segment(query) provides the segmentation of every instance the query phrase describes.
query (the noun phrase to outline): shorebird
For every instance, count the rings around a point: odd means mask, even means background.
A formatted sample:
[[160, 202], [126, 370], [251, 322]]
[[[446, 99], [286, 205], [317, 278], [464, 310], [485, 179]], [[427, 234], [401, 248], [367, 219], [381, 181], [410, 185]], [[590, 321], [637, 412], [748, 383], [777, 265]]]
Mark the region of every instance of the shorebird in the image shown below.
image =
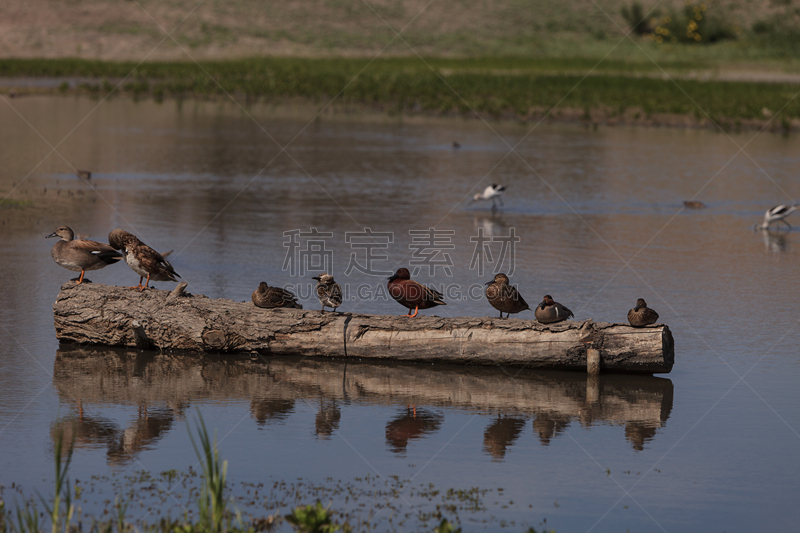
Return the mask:
[[486, 187], [483, 192], [477, 193], [473, 196], [473, 199], [470, 204], [483, 200], [492, 200], [492, 210], [496, 210], [497, 206], [496, 201], [500, 201], [500, 205], [504, 205], [501, 198], [500, 198], [506, 189], [505, 185], [493, 184]]
[[295, 294], [285, 289], [278, 287], [269, 287], [267, 283], [262, 281], [257, 289], [253, 292], [251, 297], [253, 302], [257, 307], [266, 308], [293, 308], [302, 309], [302, 305], [297, 302]]
[[[408, 316], [412, 317], [416, 317], [419, 309], [426, 309], [440, 305], [447, 305], [442, 301], [443, 295], [439, 292], [410, 279], [410, 272], [405, 268], [399, 268], [394, 275], [388, 278], [388, 289], [390, 296], [402, 305], [409, 309]], [[415, 312], [411, 315], [411, 309]]]
[[513, 313], [518, 313], [522, 311], [530, 309], [530, 307], [519, 293], [515, 287], [509, 284], [509, 279], [504, 273], [500, 273], [495, 276], [493, 280], [486, 283], [487, 286], [485, 291], [486, 297], [490, 304], [496, 309], [500, 311], [500, 318], [503, 319], [503, 312], [508, 313], [507, 318]]
[[656, 311], [648, 307], [644, 299], [639, 298], [635, 307], [629, 310], [627, 317], [631, 326], [636, 327], [643, 327], [647, 325], [653, 324], [658, 320], [659, 316]]
[[322, 313], [326, 307], [331, 307], [335, 311], [342, 303], [342, 291], [340, 285], [336, 283], [333, 276], [326, 273], [311, 278], [318, 281], [316, 288], [316, 292], [319, 300], [322, 305]]
[[563, 321], [573, 316], [573, 312], [558, 302], [554, 302], [550, 295], [545, 295], [543, 301], [539, 304], [535, 310], [535, 317], [540, 323], [547, 324]]
[[86, 270], [97, 270], [120, 260], [123, 256], [108, 244], [90, 240], [80, 239], [75, 239], [73, 230], [66, 226], [62, 226], [44, 238], [60, 237], [59, 241], [54, 245], [51, 251], [52, 258], [60, 266], [72, 271], [81, 272], [77, 282], [82, 284]]
[[[149, 286], [149, 281], [171, 281], [176, 282], [180, 276], [174, 270], [171, 264], [157, 251], [145, 244], [132, 234], [118, 228], [109, 233], [109, 244], [114, 248], [121, 251], [129, 267], [141, 277], [135, 289], [142, 291]], [[147, 278], [146, 284], [142, 287], [142, 279]]]
[[783, 204], [772, 207], [765, 212], [763, 223], [759, 227], [759, 229], [768, 229], [772, 222], [780, 221], [787, 225], [792, 230], [792, 226], [784, 219], [798, 208], [797, 204], [789, 205]]

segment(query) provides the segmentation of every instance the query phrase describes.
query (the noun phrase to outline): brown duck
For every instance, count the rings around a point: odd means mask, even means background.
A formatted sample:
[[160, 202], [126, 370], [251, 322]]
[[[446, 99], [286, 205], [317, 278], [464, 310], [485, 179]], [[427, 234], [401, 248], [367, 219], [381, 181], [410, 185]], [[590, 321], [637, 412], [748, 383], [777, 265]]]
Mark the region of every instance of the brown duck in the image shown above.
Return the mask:
[[518, 313], [522, 311], [530, 309], [524, 298], [520, 295], [515, 287], [509, 284], [509, 279], [504, 273], [500, 273], [495, 276], [493, 280], [486, 283], [487, 286], [485, 291], [486, 297], [490, 304], [500, 312], [500, 318], [503, 319], [503, 312], [508, 313], [507, 318], [513, 313]]
[[316, 288], [316, 292], [319, 300], [322, 305], [322, 310], [324, 313], [325, 307], [331, 307], [335, 311], [342, 303], [342, 293], [341, 286], [335, 282], [334, 277], [326, 272], [312, 278], [318, 281]]
[[639, 298], [635, 307], [629, 310], [627, 317], [631, 326], [636, 327], [643, 327], [655, 323], [659, 317], [658, 313], [654, 309], [648, 308], [644, 299]]
[[[122, 251], [125, 261], [132, 270], [141, 276], [138, 285], [134, 288], [141, 291], [149, 287], [149, 281], [169, 281], [176, 282], [180, 277], [175, 271], [170, 263], [158, 252], [145, 244], [132, 234], [119, 228], [112, 230], [109, 235], [109, 244], [114, 248]], [[146, 276], [147, 280], [143, 287], [141, 282]]]
[[259, 285], [258, 289], [252, 293], [252, 301], [257, 307], [266, 308], [293, 308], [302, 309], [302, 305], [296, 301], [296, 295], [289, 291], [279, 287], [269, 287], [267, 283], [262, 281]]
[[540, 323], [547, 324], [563, 321], [574, 316], [571, 310], [559, 303], [554, 301], [550, 295], [545, 295], [543, 301], [539, 304], [535, 310], [535, 317]]
[[97, 270], [120, 260], [123, 256], [108, 244], [90, 240], [80, 239], [75, 239], [73, 230], [66, 226], [62, 226], [44, 238], [60, 237], [59, 241], [54, 245], [51, 251], [52, 257], [58, 265], [69, 270], [82, 273], [76, 282], [82, 284], [86, 270]]
[[[443, 295], [439, 292], [423, 285], [410, 279], [410, 272], [405, 268], [399, 268], [394, 275], [388, 278], [388, 289], [390, 296], [402, 305], [409, 309], [408, 316], [412, 317], [416, 317], [419, 309], [426, 309], [440, 305], [447, 305], [442, 301]], [[411, 309], [415, 312], [411, 315]]]

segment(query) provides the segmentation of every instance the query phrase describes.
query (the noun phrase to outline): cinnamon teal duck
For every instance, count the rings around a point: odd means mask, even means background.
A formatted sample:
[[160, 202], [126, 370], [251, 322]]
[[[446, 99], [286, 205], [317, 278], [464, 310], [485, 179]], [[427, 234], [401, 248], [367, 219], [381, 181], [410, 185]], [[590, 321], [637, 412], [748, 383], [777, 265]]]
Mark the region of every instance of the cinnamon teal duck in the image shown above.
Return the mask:
[[62, 226], [44, 238], [60, 237], [59, 241], [52, 247], [51, 254], [55, 262], [60, 266], [69, 270], [82, 273], [76, 282], [82, 284], [86, 270], [97, 270], [121, 260], [122, 255], [108, 244], [90, 240], [80, 239], [75, 239], [73, 230], [66, 226]]
[[574, 316], [571, 310], [559, 303], [554, 301], [550, 295], [545, 295], [543, 301], [539, 304], [535, 310], [535, 317], [540, 323], [549, 324], [566, 320]]
[[278, 287], [270, 287], [267, 283], [262, 281], [257, 289], [252, 294], [252, 301], [257, 307], [266, 308], [292, 308], [303, 309], [302, 305], [297, 302], [297, 298], [295, 294], [285, 289]]
[[[121, 251], [129, 267], [141, 277], [135, 289], [141, 291], [149, 287], [149, 281], [169, 281], [176, 282], [180, 276], [175, 271], [170, 263], [158, 252], [141, 241], [135, 235], [118, 228], [109, 233], [109, 243], [112, 247]], [[142, 287], [142, 279], [147, 278], [146, 284]]]
[[515, 287], [509, 284], [509, 279], [504, 273], [500, 273], [495, 276], [493, 280], [486, 283], [487, 286], [485, 291], [486, 297], [490, 304], [500, 312], [500, 317], [502, 320], [504, 312], [508, 314], [506, 318], [512, 313], [518, 313], [522, 311], [530, 309], [530, 307], [519, 293]]
[[[412, 317], [416, 317], [419, 309], [426, 309], [440, 305], [447, 305], [442, 301], [443, 295], [434, 289], [425, 286], [410, 279], [410, 273], [408, 269], [404, 268], [399, 268], [394, 275], [388, 278], [388, 289], [390, 296], [402, 305], [409, 309], [408, 316]], [[410, 314], [412, 309], [414, 309], [414, 313]]]
[[762, 229], [768, 229], [773, 222], [783, 222], [790, 230], [793, 227], [784, 219], [787, 217], [797, 209], [797, 204], [791, 205], [782, 204], [772, 207], [765, 212], [763, 223], [757, 228]]
[[319, 300], [322, 305], [322, 310], [324, 313], [325, 307], [331, 307], [335, 311], [342, 303], [342, 291], [340, 285], [336, 283], [333, 276], [327, 273], [324, 273], [312, 278], [318, 281], [316, 288], [316, 292]]
[[643, 327], [655, 323], [659, 317], [658, 313], [654, 310], [648, 307], [644, 299], [639, 298], [635, 307], [629, 310], [627, 317], [631, 326], [636, 327]]

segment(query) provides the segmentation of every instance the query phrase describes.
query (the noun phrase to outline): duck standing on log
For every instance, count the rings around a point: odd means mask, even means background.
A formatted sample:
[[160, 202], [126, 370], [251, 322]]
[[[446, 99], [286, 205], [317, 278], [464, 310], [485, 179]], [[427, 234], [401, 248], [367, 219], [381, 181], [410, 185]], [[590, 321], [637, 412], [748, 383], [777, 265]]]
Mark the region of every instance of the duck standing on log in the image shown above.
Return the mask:
[[540, 323], [547, 324], [555, 323], [566, 320], [574, 316], [571, 310], [559, 303], [554, 301], [550, 295], [545, 295], [543, 301], [539, 304], [535, 310], [535, 317]]
[[334, 277], [327, 273], [323, 273], [312, 278], [318, 281], [316, 288], [316, 292], [319, 300], [322, 305], [322, 313], [326, 307], [331, 307], [335, 311], [342, 303], [342, 293], [341, 286], [335, 282]]
[[80, 239], [75, 239], [73, 230], [66, 226], [62, 226], [44, 238], [60, 237], [59, 241], [54, 245], [51, 251], [51, 256], [58, 265], [69, 270], [81, 273], [76, 284], [82, 284], [86, 270], [97, 270], [120, 260], [123, 256], [108, 244], [90, 240]]
[[[111, 231], [109, 235], [109, 244], [114, 248], [121, 251], [129, 267], [140, 276], [139, 284], [134, 289], [141, 291], [149, 287], [149, 281], [169, 281], [176, 282], [180, 276], [174, 270], [171, 264], [158, 252], [145, 244], [132, 234], [118, 228]], [[142, 287], [142, 279], [147, 278], [146, 284]]]
[[654, 323], [658, 320], [659, 316], [656, 311], [648, 307], [644, 299], [639, 298], [635, 307], [629, 310], [627, 317], [631, 326], [636, 327], [643, 327]]
[[509, 278], [503, 273], [498, 273], [493, 280], [486, 283], [487, 286], [485, 291], [486, 297], [490, 304], [500, 312], [500, 317], [502, 320], [504, 312], [508, 314], [506, 318], [512, 313], [518, 313], [525, 310], [530, 310], [529, 306], [514, 286], [509, 284]]
[[[399, 268], [394, 275], [388, 278], [388, 289], [390, 296], [402, 305], [409, 309], [408, 315], [412, 318], [417, 316], [419, 309], [426, 309], [440, 305], [447, 305], [442, 301], [443, 295], [434, 289], [425, 286], [410, 279], [410, 273], [408, 269], [404, 268]], [[411, 315], [411, 309], [415, 312]]]
[[252, 301], [257, 307], [266, 308], [290, 308], [303, 309], [302, 305], [297, 302], [297, 298], [295, 294], [285, 289], [278, 287], [270, 287], [267, 283], [262, 281], [257, 289], [252, 294]]

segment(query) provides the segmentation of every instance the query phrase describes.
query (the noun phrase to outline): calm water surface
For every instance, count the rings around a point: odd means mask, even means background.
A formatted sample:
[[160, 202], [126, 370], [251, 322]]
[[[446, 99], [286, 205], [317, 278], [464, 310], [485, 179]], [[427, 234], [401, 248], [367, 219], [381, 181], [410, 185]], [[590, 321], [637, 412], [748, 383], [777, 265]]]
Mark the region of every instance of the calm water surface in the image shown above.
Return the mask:
[[[748, 133], [729, 136], [701, 131], [606, 129], [542, 125], [526, 136], [530, 126], [479, 122], [334, 116], [312, 121], [307, 109], [240, 108], [218, 103], [163, 103], [37, 97], [14, 100], [0, 108], [0, 193], [20, 202], [0, 206], [0, 268], [0, 483], [5, 499], [51, 491], [53, 437], [61, 428], [76, 440], [72, 476], [87, 485], [81, 507], [94, 513], [137, 475], [197, 469], [186, 426], [200, 413], [217, 433], [239, 503], [246, 513], [261, 515], [319, 499], [348, 514], [361, 531], [421, 528], [439, 503], [456, 505], [443, 513], [471, 530], [519, 530], [544, 523], [558, 531], [697, 531], [788, 530], [800, 520], [800, 358], [798, 354], [798, 232], [753, 232], [767, 207], [800, 198], [798, 139]], [[490, 240], [482, 274], [475, 264], [475, 236], [516, 236], [512, 280], [530, 303], [550, 293], [582, 319], [619, 322], [638, 297], [644, 297], [674, 332], [677, 362], [671, 374], [652, 377], [604, 376], [597, 382], [578, 374], [292, 359], [200, 358], [128, 351], [58, 347], [51, 309], [61, 284], [74, 276], [53, 263], [46, 235], [62, 224], [99, 241], [114, 227], [126, 228], [160, 251], [174, 250], [170, 259], [193, 293], [247, 301], [260, 280], [295, 287], [307, 307], [316, 308], [300, 251], [322, 246], [336, 279], [351, 291], [341, 310], [398, 315], [406, 310], [380, 296], [386, 277], [362, 272], [366, 250], [357, 243], [379, 244], [372, 272], [393, 271], [436, 249], [437, 271], [423, 267], [417, 279], [450, 289], [441, 317], [495, 314], [484, 300], [469, 298], [468, 288], [491, 279], [503, 242]], [[191, 489], [162, 479], [148, 501], [129, 510], [131, 520], [169, 513], [176, 518], [193, 507]], [[504, 209], [493, 215], [486, 204], [468, 205], [470, 196], [494, 181], [508, 186]], [[134, 285], [137, 276], [122, 264], [87, 274], [94, 283]], [[425, 235], [409, 232], [439, 231], [436, 244], [414, 248]], [[478, 487], [468, 498], [442, 500], [448, 488], [466, 491]], [[708, 209], [682, 212], [682, 201], [697, 197]], [[93, 171], [89, 185], [74, 176], [74, 167]], [[284, 245], [299, 230], [297, 251]], [[365, 229], [385, 234], [358, 241]], [[290, 499], [280, 482], [303, 494]], [[313, 228], [328, 235], [306, 238]], [[512, 271], [510, 255], [500, 268]]]

